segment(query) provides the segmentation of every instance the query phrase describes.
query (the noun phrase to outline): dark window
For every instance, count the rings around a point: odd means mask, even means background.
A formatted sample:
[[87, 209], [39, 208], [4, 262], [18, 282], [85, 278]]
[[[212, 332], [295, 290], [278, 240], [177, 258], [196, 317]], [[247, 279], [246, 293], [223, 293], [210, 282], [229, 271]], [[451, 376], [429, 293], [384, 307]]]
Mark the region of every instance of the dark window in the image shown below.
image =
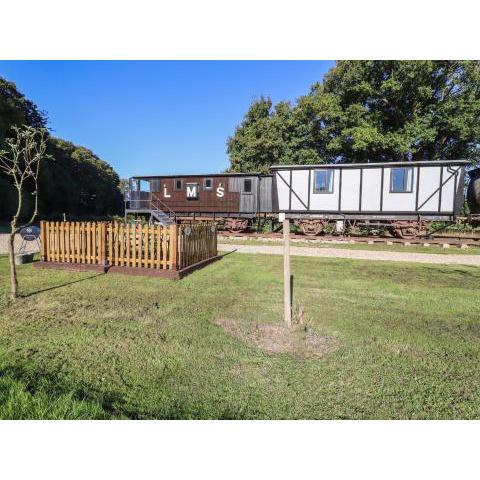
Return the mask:
[[182, 179], [175, 179], [174, 182], [174, 190], [177, 191], [181, 191], [182, 189]]
[[252, 191], [252, 180], [250, 179], [244, 179], [244, 187], [243, 192], [246, 193], [251, 193]]
[[161, 189], [161, 184], [160, 180], [150, 180], [150, 192], [159, 192]]
[[413, 167], [402, 167], [400, 168], [391, 168], [391, 186], [390, 191], [393, 193], [408, 193], [412, 192], [413, 180]]
[[213, 186], [213, 182], [212, 178], [205, 178], [204, 181], [204, 190], [212, 190]]
[[333, 170], [329, 169], [325, 169], [321, 170], [316, 170], [314, 173], [314, 178], [313, 193], [333, 193]]

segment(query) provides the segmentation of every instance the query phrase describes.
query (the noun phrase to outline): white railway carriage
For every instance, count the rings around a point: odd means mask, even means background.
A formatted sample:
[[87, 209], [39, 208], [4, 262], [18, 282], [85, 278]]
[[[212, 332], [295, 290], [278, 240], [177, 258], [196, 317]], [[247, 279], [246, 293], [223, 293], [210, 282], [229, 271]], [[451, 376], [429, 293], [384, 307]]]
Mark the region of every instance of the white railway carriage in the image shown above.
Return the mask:
[[305, 234], [315, 235], [320, 233], [329, 220], [340, 221], [337, 225], [344, 226], [346, 221], [357, 220], [389, 226], [396, 236], [405, 238], [412, 237], [426, 233], [426, 223], [433, 221], [454, 221], [456, 216], [462, 212], [464, 197], [464, 181], [465, 167], [470, 162], [463, 160], [445, 161], [397, 162], [384, 163], [271, 166], [274, 176], [273, 189], [274, 211], [285, 214], [287, 218], [293, 218]]

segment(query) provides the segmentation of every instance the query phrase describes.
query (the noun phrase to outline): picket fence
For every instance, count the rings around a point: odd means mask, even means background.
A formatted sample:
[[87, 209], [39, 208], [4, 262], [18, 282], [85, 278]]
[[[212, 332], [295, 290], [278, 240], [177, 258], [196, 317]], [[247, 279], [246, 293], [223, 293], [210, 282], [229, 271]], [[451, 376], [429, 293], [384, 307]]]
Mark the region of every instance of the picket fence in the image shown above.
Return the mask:
[[182, 269], [217, 256], [217, 239], [215, 224], [168, 225], [170, 226], [154, 225], [125, 224], [102, 222], [53, 222], [41, 221], [41, 256], [43, 262], [68, 263], [87, 265], [173, 271]]

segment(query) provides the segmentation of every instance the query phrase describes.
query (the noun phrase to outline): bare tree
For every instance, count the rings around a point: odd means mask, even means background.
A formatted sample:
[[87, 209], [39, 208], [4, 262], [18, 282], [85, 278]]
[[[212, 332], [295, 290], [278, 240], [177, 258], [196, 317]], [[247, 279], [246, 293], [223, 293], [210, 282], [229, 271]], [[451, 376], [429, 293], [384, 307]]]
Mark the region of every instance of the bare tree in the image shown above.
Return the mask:
[[[17, 192], [17, 207], [10, 224], [11, 228], [8, 247], [9, 251], [11, 286], [11, 298], [17, 298], [18, 284], [15, 260], [14, 245], [15, 235], [23, 228], [31, 224], [36, 218], [38, 211], [38, 178], [41, 160], [45, 158], [47, 131], [43, 129], [23, 126], [21, 127], [13, 127], [16, 137], [5, 140], [6, 150], [0, 150], [0, 170], [12, 179], [12, 183]], [[22, 212], [25, 189], [29, 182], [33, 183], [33, 190], [31, 194], [34, 198], [33, 213], [25, 223], [21, 224], [20, 219]]]

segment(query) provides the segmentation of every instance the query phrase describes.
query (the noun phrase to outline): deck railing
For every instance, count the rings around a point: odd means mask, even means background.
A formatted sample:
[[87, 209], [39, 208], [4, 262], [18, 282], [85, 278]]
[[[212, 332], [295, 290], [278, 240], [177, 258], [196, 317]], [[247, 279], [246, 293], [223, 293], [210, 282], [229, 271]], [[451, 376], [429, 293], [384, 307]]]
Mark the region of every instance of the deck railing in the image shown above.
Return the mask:
[[203, 223], [196, 225], [145, 225], [98, 222], [53, 222], [41, 221], [41, 256], [43, 262], [68, 263], [86, 265], [172, 271], [181, 270], [190, 266], [217, 256], [217, 238], [215, 225]]

